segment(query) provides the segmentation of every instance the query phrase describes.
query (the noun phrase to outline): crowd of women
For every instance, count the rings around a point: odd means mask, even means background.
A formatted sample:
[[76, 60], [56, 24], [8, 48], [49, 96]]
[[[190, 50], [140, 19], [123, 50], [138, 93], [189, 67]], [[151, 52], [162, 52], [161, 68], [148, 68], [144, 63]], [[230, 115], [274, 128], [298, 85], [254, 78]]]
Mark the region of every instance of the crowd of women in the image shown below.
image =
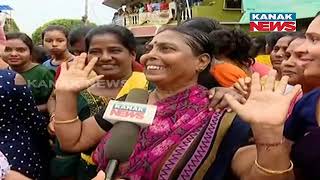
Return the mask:
[[[63, 26], [50, 26], [42, 32], [42, 46], [35, 46], [30, 38], [24, 33], [7, 33], [0, 62], [0, 178], [10, 180], [41, 179], [85, 179], [103, 180], [109, 160], [105, 148], [112, 135], [113, 124], [103, 117], [109, 100], [123, 101], [132, 89], [143, 89], [149, 91], [148, 104], [156, 105], [157, 109], [152, 125], [141, 128], [133, 151], [129, 158], [117, 168], [114, 179], [203, 179], [222, 180], [235, 179], [258, 180], [313, 180], [320, 179], [320, 145], [316, 143], [320, 137], [319, 89], [320, 83], [320, 14], [317, 14], [305, 32], [285, 33], [272, 33], [264, 37], [251, 38], [248, 34], [236, 29], [225, 29], [215, 20], [204, 18], [193, 18], [174, 28], [163, 29], [147, 43], [143, 52], [138, 52], [134, 34], [124, 27], [116, 25], [106, 25], [95, 27], [77, 27], [69, 33]], [[272, 68], [258, 62], [260, 58], [270, 58]]]

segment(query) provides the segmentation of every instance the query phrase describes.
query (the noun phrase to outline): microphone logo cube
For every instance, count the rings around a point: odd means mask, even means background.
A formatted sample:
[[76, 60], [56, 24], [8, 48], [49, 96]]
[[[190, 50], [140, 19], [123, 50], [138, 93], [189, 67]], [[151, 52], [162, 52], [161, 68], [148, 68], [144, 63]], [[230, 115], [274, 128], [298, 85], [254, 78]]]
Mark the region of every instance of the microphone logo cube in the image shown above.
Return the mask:
[[119, 121], [123, 121], [130, 122], [144, 126], [151, 125], [153, 121], [156, 111], [157, 107], [153, 105], [142, 104], [111, 100], [109, 103], [107, 108], [104, 114], [103, 118], [106, 119], [113, 124]]

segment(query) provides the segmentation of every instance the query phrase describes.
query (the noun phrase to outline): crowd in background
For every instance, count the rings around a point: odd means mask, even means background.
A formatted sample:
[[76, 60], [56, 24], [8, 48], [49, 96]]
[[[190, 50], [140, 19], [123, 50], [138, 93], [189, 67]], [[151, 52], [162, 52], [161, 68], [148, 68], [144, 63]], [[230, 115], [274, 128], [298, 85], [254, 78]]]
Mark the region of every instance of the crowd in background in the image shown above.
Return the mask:
[[[9, 33], [5, 34], [0, 61], [0, 174], [2, 179], [69, 179], [104, 179], [104, 172], [111, 157], [108, 157], [105, 148], [112, 136], [114, 124], [105, 119], [104, 114], [110, 100], [116, 99], [122, 102], [133, 89], [143, 89], [149, 92], [148, 103], [158, 106], [153, 124], [140, 129], [132, 154], [120, 164], [114, 179], [240, 179], [281, 180], [292, 179], [315, 180], [320, 178], [320, 146], [318, 142], [320, 135], [319, 98], [320, 58], [320, 17], [318, 13], [305, 32], [273, 32], [263, 36], [251, 37], [241, 30], [224, 28], [217, 21], [206, 18], [193, 18], [174, 28], [163, 29], [140, 49], [133, 34], [125, 27], [112, 24], [95, 27], [76, 27], [69, 33], [64, 26], [48, 26], [42, 33], [42, 42], [40, 46], [34, 45], [31, 38], [23, 32]], [[170, 4], [165, 1], [136, 5], [131, 11], [140, 12], [169, 9]], [[192, 0], [192, 4], [201, 2]]]
[[181, 16], [185, 16], [189, 18], [190, 18], [186, 9], [189, 7], [191, 11], [192, 6], [198, 6], [202, 4], [202, 0], [189, 0], [187, 5], [187, 1], [175, 0], [170, 0], [169, 2], [166, 0], [155, 0], [153, 1], [151, 0], [146, 3], [139, 2], [135, 4], [122, 5], [118, 10], [118, 11], [114, 13], [113, 20], [114, 24], [118, 23], [119, 25], [119, 21], [124, 17], [131, 15], [138, 15], [142, 13], [146, 13], [159, 12], [168, 11], [170, 19], [175, 20], [179, 20], [179, 23], [181, 20]]

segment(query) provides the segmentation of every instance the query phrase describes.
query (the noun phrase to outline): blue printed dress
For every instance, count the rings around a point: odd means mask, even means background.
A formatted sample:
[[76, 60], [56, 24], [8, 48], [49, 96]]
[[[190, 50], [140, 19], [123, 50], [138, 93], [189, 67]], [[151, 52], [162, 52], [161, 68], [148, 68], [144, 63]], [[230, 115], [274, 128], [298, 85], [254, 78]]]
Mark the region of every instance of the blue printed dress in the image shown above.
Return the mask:
[[48, 122], [39, 112], [35, 106], [35, 102], [32, 97], [30, 89], [28, 89], [26, 85], [16, 85], [15, 82], [16, 73], [9, 70], [0, 70], [0, 146], [0, 150], [7, 158], [11, 167], [11, 169], [17, 171], [30, 178], [35, 179], [47, 179], [48, 177], [46, 172], [48, 168], [46, 164], [48, 163], [48, 147], [47, 131], [46, 129]]

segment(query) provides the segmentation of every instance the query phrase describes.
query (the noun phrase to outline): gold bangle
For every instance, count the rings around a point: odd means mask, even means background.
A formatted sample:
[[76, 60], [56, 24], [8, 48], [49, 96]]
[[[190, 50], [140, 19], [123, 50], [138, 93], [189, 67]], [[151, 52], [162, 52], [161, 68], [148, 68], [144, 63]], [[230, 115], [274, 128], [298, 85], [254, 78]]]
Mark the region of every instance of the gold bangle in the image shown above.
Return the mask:
[[290, 167], [288, 169], [284, 170], [272, 170], [262, 167], [258, 162], [256, 158], [255, 162], [255, 166], [256, 164], [257, 168], [265, 173], [274, 175], [278, 175], [287, 173], [293, 170], [293, 166], [294, 166], [292, 161], [290, 159]]
[[60, 121], [55, 120], [55, 117], [54, 119], [54, 123], [57, 124], [67, 124], [75, 122], [80, 119], [79, 118], [78, 116], [75, 118], [70, 120], [66, 120]]

